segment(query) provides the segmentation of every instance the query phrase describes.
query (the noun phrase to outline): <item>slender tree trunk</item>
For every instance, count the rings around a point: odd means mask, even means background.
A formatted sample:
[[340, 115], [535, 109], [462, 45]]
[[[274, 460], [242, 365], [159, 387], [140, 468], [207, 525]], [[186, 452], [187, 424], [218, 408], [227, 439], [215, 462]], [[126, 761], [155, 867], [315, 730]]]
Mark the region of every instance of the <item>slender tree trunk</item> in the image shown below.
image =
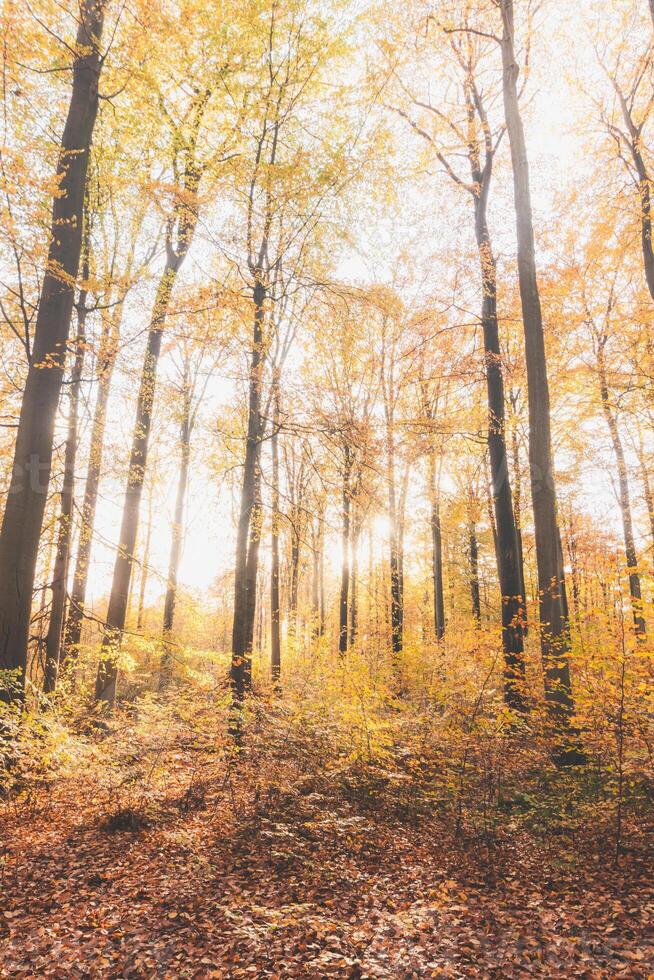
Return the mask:
[[183, 392], [183, 411], [180, 430], [180, 467], [172, 529], [172, 537], [162, 627], [163, 650], [161, 660], [159, 686], [161, 690], [168, 683], [172, 671], [173, 651], [171, 642], [173, 629], [178, 588], [178, 574], [184, 537], [184, 516], [190, 464], [190, 444], [192, 429], [190, 392], [187, 384]]
[[349, 636], [348, 621], [350, 580], [349, 557], [349, 549], [351, 526], [351, 506], [350, 473], [351, 463], [349, 449], [346, 445], [343, 478], [342, 501], [342, 561], [340, 595], [339, 612], [339, 653], [341, 657], [347, 655]]
[[[390, 534], [390, 593], [391, 633], [391, 647], [393, 656], [397, 657], [402, 652], [403, 644], [403, 606], [402, 583], [402, 567], [400, 545], [399, 517], [396, 497], [395, 474], [394, 460], [389, 457], [388, 476]], [[391, 446], [389, 454], [394, 452]]]
[[[246, 659], [245, 678], [245, 683], [247, 690], [251, 688], [252, 666], [252, 656], [254, 641], [254, 631], [257, 602], [257, 590], [259, 562], [259, 554], [262, 534], [263, 512], [261, 489], [262, 476], [260, 462], [260, 448], [256, 460], [254, 495], [254, 501], [250, 525], [248, 544], [248, 552], [246, 570], [247, 594], [248, 598], [247, 611]], [[258, 440], [260, 445], [263, 432]]]
[[158, 365], [165, 323], [176, 278], [191, 245], [199, 216], [197, 196], [202, 173], [196, 158], [198, 134], [211, 93], [210, 89], [196, 90], [191, 110], [190, 136], [183, 142], [180, 130], [176, 130], [175, 140], [174, 171], [177, 176], [181, 153], [184, 165], [176, 186], [176, 199], [166, 225], [166, 262], [157, 290], [142, 370], [121, 526], [95, 692], [96, 700], [110, 707], [115, 702], [120, 646], [125, 624], [139, 518], [140, 504], [146, 470]]
[[312, 619], [312, 636], [316, 637], [319, 633], [320, 603], [320, 586], [319, 555], [318, 544], [315, 536], [315, 532], [312, 532], [312, 570], [311, 593]]
[[650, 535], [652, 542], [652, 553], [654, 556], [654, 499], [652, 492], [648, 471], [642, 449], [639, 453], [639, 465], [643, 487], [644, 500], [647, 509], [650, 531]]
[[99, 383], [91, 431], [90, 452], [82, 506], [78, 548], [63, 645], [62, 656], [63, 662], [78, 655], [85, 609], [89, 567], [92, 547], [98, 496], [103, 460], [107, 407], [116, 355], [122, 304], [117, 309], [115, 317], [107, 323], [106, 332], [101, 340], [99, 355]]
[[518, 551], [518, 558], [520, 578], [520, 593], [523, 597], [525, 604], [525, 617], [523, 625], [523, 634], [525, 638], [528, 634], [528, 626], [526, 616], [526, 603], [527, 597], [525, 577], [523, 544], [522, 537], [522, 484], [519, 447], [517, 427], [514, 423], [511, 434], [513, 467], [515, 484], [513, 496], [514, 512]]
[[324, 563], [324, 509], [320, 511], [319, 520], [319, 532], [318, 545], [319, 551], [318, 560], [319, 582], [319, 608], [318, 635], [323, 636], [325, 632], [326, 610]]
[[26, 669], [30, 614], [39, 543], [51, 469], [55, 421], [59, 399], [81, 250], [84, 203], [89, 155], [99, 102], [98, 89], [102, 64], [99, 47], [103, 24], [104, 4], [101, 0], [83, 0], [79, 8], [80, 17], [72, 76], [72, 91], [57, 167], [58, 189], [53, 201], [48, 257], [39, 300], [33, 345], [17, 431], [11, 479], [0, 536], [0, 669], [15, 672], [14, 677], [0, 683], [0, 697], [4, 700], [22, 696]]
[[146, 469], [158, 364], [165, 321], [176, 276], [181, 262], [179, 258], [169, 255], [159, 284], [149, 331], [141, 376], [127, 482], [118, 547], [115, 562], [107, 616], [95, 691], [96, 700], [112, 706], [115, 700], [118, 670], [118, 657], [125, 624], [129, 591], [139, 519], [139, 513]]
[[[142, 631], [144, 618], [145, 596], [149, 571], [151, 540], [153, 520], [152, 509], [152, 495], [150, 494], [148, 501], [148, 510], [144, 546], [139, 584], [139, 592], [137, 609], [136, 628], [137, 632]], [[126, 623], [130, 608], [129, 595], [128, 600], [125, 617]]]
[[597, 357], [598, 377], [603, 411], [609, 431], [617, 465], [620, 505], [623, 529], [623, 535], [635, 629], [637, 634], [642, 637], [647, 632], [643, 613], [642, 592], [634, 537], [628, 476], [623, 447], [615, 415], [612, 408], [608, 387], [604, 343], [601, 337], [597, 349]]
[[[57, 683], [66, 599], [73, 517], [76, 459], [78, 440], [78, 413], [80, 386], [85, 354], [86, 287], [81, 288], [77, 307], [78, 325], [75, 354], [70, 380], [68, 428], [65, 449], [65, 459], [57, 547], [52, 584], [52, 598], [49, 624], [45, 646], [46, 652], [44, 690], [46, 694], [54, 692]], [[87, 281], [89, 274], [88, 246], [86, 242], [82, 276]]]
[[351, 567], [350, 590], [349, 644], [351, 647], [355, 643], [358, 631], [358, 546], [360, 530], [359, 519], [357, 508], [354, 508], [355, 512], [352, 521], [352, 530], [350, 544]]
[[[479, 183], [480, 191], [475, 197], [475, 229], [479, 255], [482, 291], [482, 309], [481, 314], [484, 342], [488, 412], [488, 442], [496, 532], [496, 552], [501, 599], [502, 638], [504, 657], [504, 695], [508, 708], [524, 713], [526, 707], [522, 690], [525, 676], [523, 631], [524, 613], [524, 586], [520, 550], [511, 489], [506, 441], [505, 404], [504, 386], [497, 314], [497, 296], [496, 265], [486, 218], [487, 197], [490, 177], [490, 171]], [[480, 620], [480, 610], [476, 617]]]
[[481, 622], [481, 611], [480, 590], [478, 560], [478, 542], [475, 522], [470, 522], [468, 530], [468, 539], [470, 570], [470, 586], [472, 609], [473, 616], [478, 627]]
[[299, 508], [295, 507], [293, 511], [293, 518], [291, 526], [290, 582], [289, 591], [289, 633], [295, 640], [298, 630], [298, 604], [299, 582], [300, 548], [300, 536], [298, 523], [299, 519]]
[[[258, 561], [257, 535], [251, 533], [251, 525], [256, 523], [256, 503], [261, 433], [261, 406], [264, 358], [263, 353], [263, 331], [265, 311], [266, 287], [258, 280], [253, 289], [254, 314], [253, 323], [253, 337], [250, 366], [246, 447], [239, 519], [237, 532], [234, 609], [232, 645], [231, 681], [236, 702], [241, 702], [250, 684], [251, 668], [250, 657], [256, 595], [250, 595], [253, 590], [256, 594], [256, 565]], [[256, 546], [254, 552], [249, 544]]]
[[430, 482], [432, 546], [432, 568], [434, 611], [434, 624], [435, 636], [438, 641], [442, 640], [445, 634], [444, 588], [443, 579], [442, 540], [440, 513], [440, 487], [437, 472], [435, 447], [432, 447], [429, 456]]
[[512, 159], [518, 252], [518, 267], [527, 367], [529, 412], [529, 451], [537, 562], [542, 655], [546, 698], [551, 714], [557, 725], [566, 727], [574, 707], [568, 659], [570, 640], [564, 601], [564, 572], [561, 562], [555, 482], [551, 447], [550, 404], [542, 318], [537, 278], [528, 161], [517, 90], [518, 67], [515, 59], [513, 0], [500, 0], [503, 25], [502, 51], [504, 107]]
[[279, 450], [278, 439], [281, 421], [279, 382], [279, 371], [275, 370], [273, 381], [273, 429], [271, 439], [272, 469], [272, 508], [271, 531], [271, 673], [273, 682], [279, 681], [281, 670], [280, 588], [280, 561], [279, 538], [280, 504], [279, 475]]

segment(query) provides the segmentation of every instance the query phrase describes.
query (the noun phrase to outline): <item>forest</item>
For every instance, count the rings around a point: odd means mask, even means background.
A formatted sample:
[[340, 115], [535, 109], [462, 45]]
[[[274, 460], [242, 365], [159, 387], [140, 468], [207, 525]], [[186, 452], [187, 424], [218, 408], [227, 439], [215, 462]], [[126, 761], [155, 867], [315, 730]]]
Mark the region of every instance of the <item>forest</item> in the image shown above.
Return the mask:
[[652, 978], [654, 964], [654, 0], [4, 0], [0, 13], [0, 977], [214, 978]]

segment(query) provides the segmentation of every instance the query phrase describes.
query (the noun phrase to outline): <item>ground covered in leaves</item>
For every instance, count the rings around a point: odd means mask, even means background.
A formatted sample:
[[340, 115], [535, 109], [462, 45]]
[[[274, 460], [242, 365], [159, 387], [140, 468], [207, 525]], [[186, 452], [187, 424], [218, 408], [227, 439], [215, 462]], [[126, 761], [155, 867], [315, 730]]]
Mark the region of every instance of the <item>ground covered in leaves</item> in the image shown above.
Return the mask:
[[234, 762], [210, 707], [132, 720], [125, 717], [102, 727], [82, 726], [57, 750], [58, 760], [5, 801], [1, 832], [0, 976], [6, 977], [341, 977], [350, 978], [497, 977], [654, 977], [654, 878], [646, 826], [628, 828], [622, 860], [615, 866], [609, 832], [600, 828], [536, 835], [512, 821], [475, 834], [443, 813], [402, 805], [389, 783], [340, 771], [311, 772], [288, 730], [263, 718], [253, 722], [240, 757]]

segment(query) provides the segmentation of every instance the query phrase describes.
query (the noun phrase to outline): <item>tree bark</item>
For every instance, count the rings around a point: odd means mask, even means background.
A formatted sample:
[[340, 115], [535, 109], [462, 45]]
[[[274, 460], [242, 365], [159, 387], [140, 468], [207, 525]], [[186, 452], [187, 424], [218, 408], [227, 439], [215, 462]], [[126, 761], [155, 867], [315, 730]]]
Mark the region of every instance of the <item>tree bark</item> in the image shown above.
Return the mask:
[[616, 81], [612, 80], [620, 104], [624, 122], [628, 135], [628, 144], [638, 179], [638, 187], [641, 210], [640, 216], [641, 234], [641, 245], [646, 283], [651, 297], [654, 301], [654, 252], [652, 238], [652, 216], [651, 181], [646, 163], [641, 150], [642, 144], [642, 125], [636, 126], [626, 100]]
[[139, 390], [134, 430], [118, 547], [115, 562], [111, 590], [94, 698], [110, 707], [115, 703], [120, 645], [125, 626], [128, 598], [139, 519], [139, 512], [146, 469], [158, 364], [166, 316], [179, 264], [176, 258], [169, 256], [159, 284], [149, 331]]
[[350, 476], [351, 462], [349, 446], [344, 447], [344, 461], [342, 499], [342, 562], [339, 609], [339, 654], [342, 658], [347, 654], [349, 642], [348, 618], [349, 604], [350, 571], [349, 566], [349, 552], [351, 525], [351, 499]]
[[[44, 690], [46, 694], [54, 692], [57, 684], [66, 598], [73, 519], [75, 474], [78, 439], [78, 413], [80, 386], [85, 354], [85, 330], [87, 290], [84, 285], [80, 291], [77, 308], [78, 324], [74, 361], [71, 373], [69, 395], [69, 411], [58, 536], [52, 583], [52, 596], [49, 625], [45, 645], [46, 652]], [[89, 271], [88, 248], [88, 227], [84, 232], [87, 237], [82, 275], [88, 281]]]
[[116, 357], [122, 305], [117, 306], [115, 315], [107, 324], [105, 332], [100, 342], [98, 374], [99, 379], [98, 390], [91, 431], [90, 452], [82, 506], [78, 548], [63, 645], [62, 661], [78, 657], [86, 600], [86, 595], [100, 481], [102, 472], [107, 406]]
[[634, 624], [637, 635], [644, 637], [647, 628], [644, 619], [640, 576], [638, 570], [638, 560], [635, 545], [628, 476], [623, 447], [615, 415], [611, 403], [607, 378], [605, 346], [605, 337], [599, 337], [597, 348], [597, 358], [598, 378], [603, 411], [609, 432], [615, 456], [618, 475], [619, 497], [623, 529], [623, 536], [633, 614]]
[[357, 507], [355, 507], [351, 522], [350, 548], [351, 566], [349, 607], [350, 605], [349, 620], [349, 643], [350, 647], [354, 645], [356, 641], [358, 630], [359, 609], [358, 582], [359, 575], [358, 550], [360, 531], [360, 520]]
[[[153, 519], [152, 510], [152, 490], [148, 499], [148, 509], [145, 536], [141, 561], [141, 572], [139, 582], [139, 587], [136, 622], [136, 631], [140, 633], [143, 628], [145, 603], [145, 596], [149, 572], [150, 555]], [[126, 608], [125, 621], [127, 624], [131, 606], [131, 600], [129, 594]], [[135, 551], [137, 542], [135, 539]], [[132, 583], [132, 579], [130, 579], [130, 586]]]
[[273, 682], [278, 682], [281, 672], [280, 576], [279, 528], [280, 512], [279, 466], [279, 449], [278, 440], [281, 421], [279, 382], [279, 374], [276, 370], [273, 377], [273, 429], [271, 439], [272, 469], [272, 508], [271, 531], [271, 674]]
[[488, 155], [483, 174], [473, 160], [473, 178], [479, 190], [474, 196], [475, 230], [479, 256], [482, 292], [481, 318], [483, 331], [488, 412], [488, 441], [496, 535], [496, 552], [501, 601], [502, 637], [504, 657], [504, 695], [508, 707], [521, 713], [526, 710], [522, 688], [525, 676], [523, 630], [525, 601], [520, 548], [512, 497], [506, 441], [505, 400], [497, 310], [496, 264], [487, 223], [486, 211], [491, 177], [492, 155]]
[[82, 0], [73, 69], [72, 92], [57, 165], [58, 188], [53, 203], [47, 264], [40, 295], [33, 344], [18, 426], [11, 479], [0, 537], [0, 669], [15, 672], [14, 678], [0, 682], [0, 699], [23, 697], [31, 606], [39, 542], [51, 469], [55, 421], [61, 386], [81, 250], [84, 203], [89, 155], [99, 102], [98, 88], [102, 63], [99, 47], [103, 24], [104, 0]]
[[176, 278], [190, 248], [198, 221], [198, 193], [202, 172], [196, 158], [198, 134], [211, 93], [210, 89], [196, 91], [190, 111], [190, 135], [184, 141], [178, 128], [175, 134], [174, 169], [177, 173], [178, 156], [183, 150], [184, 166], [176, 191], [176, 199], [166, 227], [166, 262], [158, 287], [148, 333], [145, 355], [142, 368], [121, 527], [95, 690], [96, 701], [110, 707], [115, 703], [118, 669], [118, 659], [125, 623], [139, 517], [140, 505], [146, 470], [158, 365], [165, 323]]
[[263, 343], [263, 330], [267, 289], [258, 277], [253, 290], [254, 316], [249, 381], [246, 447], [236, 548], [235, 588], [232, 642], [231, 681], [235, 700], [240, 703], [250, 686], [251, 666], [251, 650], [256, 600], [256, 566], [258, 562], [258, 547], [256, 534], [251, 534], [251, 525], [255, 524], [256, 512], [257, 478], [262, 430], [261, 408], [264, 358]]
[[551, 441], [550, 403], [542, 317], [537, 277], [528, 162], [523, 126], [519, 108], [517, 86], [518, 67], [515, 58], [513, 0], [500, 0], [503, 28], [502, 45], [504, 107], [512, 159], [518, 254], [518, 271], [525, 341], [529, 411], [529, 451], [537, 560], [542, 656], [546, 699], [552, 718], [558, 726], [566, 727], [574, 707], [568, 659], [570, 640], [564, 600], [564, 572], [562, 568]]
[[643, 487], [643, 494], [648, 516], [652, 546], [652, 553], [654, 556], [654, 498], [652, 492], [647, 466], [641, 446], [638, 456], [639, 460], [639, 465]]
[[434, 611], [434, 628], [437, 641], [442, 640], [445, 634], [444, 589], [443, 578], [442, 539], [440, 511], [440, 482], [437, 475], [436, 458], [435, 448], [433, 446], [429, 453], [432, 544], [432, 568]]
[[478, 627], [481, 622], [481, 608], [478, 557], [479, 553], [476, 526], [474, 522], [471, 522], [468, 529], [468, 542], [470, 569], [470, 587], [472, 610], [473, 617]]
[[173, 630], [178, 587], [178, 574], [184, 536], [184, 516], [190, 464], [190, 443], [193, 425], [191, 414], [191, 396], [187, 378], [182, 395], [183, 407], [180, 431], [180, 467], [172, 529], [172, 537], [164, 607], [162, 632], [163, 648], [160, 669], [160, 690], [168, 683], [172, 671], [173, 651], [171, 640]]

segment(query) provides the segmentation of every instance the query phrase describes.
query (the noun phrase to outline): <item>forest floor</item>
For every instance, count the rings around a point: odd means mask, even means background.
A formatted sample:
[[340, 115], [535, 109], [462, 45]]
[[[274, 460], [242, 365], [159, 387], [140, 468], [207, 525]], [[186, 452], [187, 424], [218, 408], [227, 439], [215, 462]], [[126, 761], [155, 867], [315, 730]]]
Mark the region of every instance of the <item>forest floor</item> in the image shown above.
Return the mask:
[[205, 710], [144, 726], [123, 718], [101, 728], [82, 727], [58, 749], [59, 759], [5, 804], [0, 836], [0, 977], [210, 978], [215, 977], [321, 978], [526, 977], [654, 977], [654, 879], [650, 836], [634, 828], [617, 868], [607, 836], [536, 838], [519, 829], [471, 835], [440, 818], [403, 819], [390, 807], [372, 807], [354, 794], [335, 792], [321, 775], [311, 776], [265, 752], [260, 731], [252, 736], [237, 763], [230, 762]]

